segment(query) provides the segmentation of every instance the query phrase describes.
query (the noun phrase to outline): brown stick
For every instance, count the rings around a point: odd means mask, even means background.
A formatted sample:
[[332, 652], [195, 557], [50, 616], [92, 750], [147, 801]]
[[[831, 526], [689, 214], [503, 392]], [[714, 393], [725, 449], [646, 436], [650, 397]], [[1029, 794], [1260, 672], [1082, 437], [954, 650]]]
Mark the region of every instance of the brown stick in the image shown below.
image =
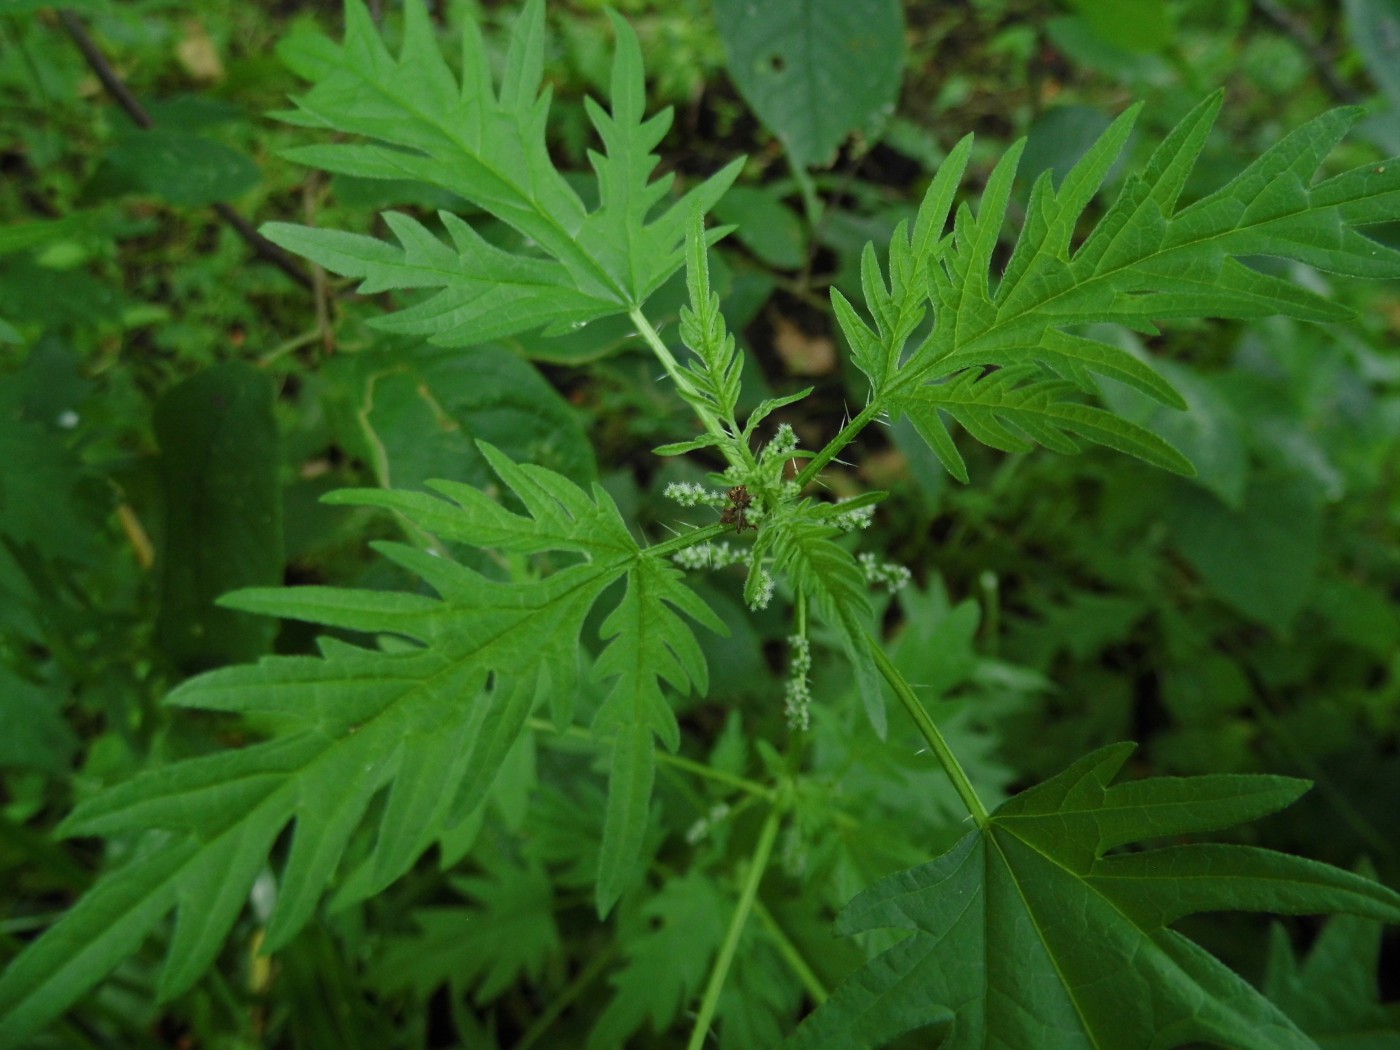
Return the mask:
[[[59, 15], [66, 30], [103, 86], [136, 125], [144, 129], [152, 129], [155, 122], [113, 68], [76, 14], [68, 10], [60, 10]], [[217, 202], [212, 205], [215, 212], [248, 244], [255, 254], [278, 267], [299, 284], [308, 289], [313, 289], [312, 279], [293, 256], [260, 234], [249, 221], [225, 202]]]

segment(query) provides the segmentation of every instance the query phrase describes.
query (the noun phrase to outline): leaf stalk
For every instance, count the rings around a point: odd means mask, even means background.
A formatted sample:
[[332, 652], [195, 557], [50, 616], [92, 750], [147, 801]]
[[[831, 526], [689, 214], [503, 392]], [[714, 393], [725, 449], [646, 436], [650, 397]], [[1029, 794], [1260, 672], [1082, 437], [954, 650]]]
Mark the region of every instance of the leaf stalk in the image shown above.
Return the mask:
[[[657, 762], [685, 771], [694, 775], [738, 790], [763, 801], [774, 801], [776, 795], [775, 790], [756, 781], [659, 749], [655, 752]], [[562, 732], [548, 719], [532, 717], [525, 720], [526, 727], [537, 732], [574, 739], [596, 745], [604, 742], [596, 733], [580, 726], [568, 726]]]
[[755, 904], [759, 885], [766, 870], [777, 835], [781, 817], [781, 809], [775, 805], [770, 811], [762, 828], [746, 874], [739, 901], [732, 916], [726, 935], [711, 971], [686, 1050], [702, 1050], [743, 930]]
[[825, 466], [830, 462], [871, 422], [881, 413], [879, 400], [873, 400], [856, 416], [819, 452], [811, 459], [794, 480], [800, 490], [816, 477]]
[[947, 774], [956, 791], [979, 828], [986, 827], [989, 821], [989, 814], [966, 774], [934, 722], [916, 696], [905, 678], [888, 657], [876, 639], [867, 633], [867, 639], [876, 665], [889, 685], [901, 702]]
[[633, 307], [629, 312], [629, 317], [636, 327], [637, 331], [662, 364], [667, 374], [684, 396], [702, 422], [706, 431], [718, 440], [720, 449], [731, 464], [736, 467], [753, 466], [744, 462], [736, 447], [736, 438], [722, 424], [718, 417], [701, 405], [701, 397], [670, 350], [661, 339], [658, 332], [639, 307]]

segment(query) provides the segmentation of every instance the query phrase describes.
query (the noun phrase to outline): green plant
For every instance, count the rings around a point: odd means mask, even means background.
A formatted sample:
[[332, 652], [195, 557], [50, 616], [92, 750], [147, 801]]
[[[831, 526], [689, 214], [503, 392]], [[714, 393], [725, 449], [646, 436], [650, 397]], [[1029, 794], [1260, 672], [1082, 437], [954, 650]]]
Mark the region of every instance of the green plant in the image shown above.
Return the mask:
[[[213, 960], [284, 832], [292, 828], [262, 946], [276, 952], [303, 931], [328, 889], [340, 909], [374, 898], [435, 847], [448, 867], [471, 853], [485, 874], [457, 886], [487, 923], [522, 916], [520, 939], [472, 939], [452, 960], [485, 998], [542, 967], [554, 943], [549, 868], [573, 886], [583, 848], [514, 851], [483, 832], [487, 802], [509, 808], [539, 738], [605, 755], [608, 786], [587, 882], [600, 917], [636, 900], [614, 999], [592, 1028], [596, 1046], [620, 1045], [649, 1018], [662, 1029], [698, 994], [689, 1045], [701, 1046], [718, 1014], [734, 1046], [771, 1043], [798, 987], [823, 1003], [792, 1037], [794, 1046], [873, 1045], [931, 1025], [954, 1046], [1315, 1045], [1277, 1006], [1168, 924], [1200, 910], [1338, 911], [1375, 920], [1400, 921], [1400, 897], [1372, 880], [1305, 859], [1242, 845], [1183, 844], [1105, 856], [1121, 845], [1222, 829], [1287, 806], [1307, 785], [1284, 777], [1228, 775], [1114, 782], [1132, 747], [1097, 749], [1040, 785], [992, 808], [882, 642], [869, 595], [872, 582], [901, 583], [896, 569], [852, 554], [840, 537], [867, 522], [880, 492], [834, 504], [809, 493], [825, 468], [872, 423], [906, 416], [951, 476], [970, 479], [948, 421], [997, 450], [1075, 452], [1088, 441], [1185, 475], [1192, 465], [1157, 434], [1094, 402], [1099, 375], [1176, 409], [1186, 403], [1155, 367], [1082, 328], [1105, 322], [1152, 334], [1158, 319], [1284, 315], [1321, 322], [1347, 316], [1327, 299], [1239, 260], [1270, 255], [1361, 278], [1400, 276], [1400, 255], [1354, 229], [1400, 217], [1400, 164], [1374, 164], [1309, 184], [1357, 114], [1337, 110], [1285, 137], [1222, 189], [1182, 207], [1178, 202], [1222, 102], [1217, 94], [1193, 108], [1083, 238], [1076, 230], [1131, 131], [1136, 108], [1119, 117], [1061, 181], [1035, 180], [1020, 237], [993, 279], [1021, 146], [996, 165], [976, 209], [956, 203], [972, 140], [951, 150], [912, 221], [896, 229], [883, 270], [873, 245], [861, 256], [863, 311], [835, 291], [832, 308], [870, 390], [864, 407], [819, 451], [801, 450], [791, 426], [766, 427], [809, 391], [768, 399], [742, 414], [741, 357], [711, 285], [704, 218], [739, 172], [737, 162], [671, 202], [669, 179], [650, 181], [667, 117], [645, 118], [640, 48], [619, 18], [610, 109], [587, 107], [607, 151], [594, 155], [597, 206], [589, 208], [553, 165], [544, 142], [543, 3], [532, 3], [515, 27], [500, 88], [491, 83], [484, 44], [468, 26], [460, 81], [443, 62], [424, 9], [410, 3], [400, 56], [390, 55], [363, 6], [348, 4], [346, 43], [307, 42], [294, 58], [315, 85], [289, 121], [372, 141], [300, 147], [297, 160], [356, 177], [416, 180], [455, 193], [507, 227], [494, 243], [452, 212], [440, 215], [449, 242], [406, 213], [384, 215], [397, 244], [354, 233], [272, 224], [268, 237], [371, 291], [429, 289], [431, 294], [375, 324], [450, 347], [626, 317], [700, 420], [701, 433], [656, 451], [724, 461], [713, 488], [677, 485], [678, 501], [717, 507], [721, 519], [657, 544], [640, 544], [609, 492], [480, 444], [497, 484], [431, 483], [433, 494], [375, 489], [340, 491], [331, 502], [396, 511], [410, 543], [377, 543], [378, 552], [437, 593], [310, 587], [236, 591], [225, 606], [329, 627], [316, 655], [281, 655], [195, 677], [169, 696], [171, 705], [238, 714], [267, 739], [154, 769], [82, 803], [63, 826], [68, 834], [105, 836], [131, 855], [12, 963], [0, 981], [0, 1038], [15, 1044], [63, 1011], [176, 913], [159, 993], [186, 991]], [[952, 784], [973, 826], [939, 853], [862, 890], [841, 915], [842, 932], [909, 929], [906, 940], [866, 939], [870, 957], [833, 995], [793, 943], [834, 891], [813, 887], [811, 911], [776, 916], [758, 892], [796, 819], [852, 820], [808, 773], [812, 642], [842, 650], [874, 734], [887, 733], [885, 697], [893, 695]], [[742, 600], [754, 610], [790, 605], [789, 735], [777, 744], [725, 729], [707, 763], [685, 754], [674, 700], [707, 689], [709, 669], [695, 625], [720, 632], [726, 625], [683, 572], [734, 560], [748, 567]], [[683, 873], [656, 859], [653, 797], [663, 768], [717, 793], [705, 852]], [[645, 310], [650, 299], [684, 267], [690, 297], [679, 327], [692, 356], [678, 361]], [[767, 1011], [725, 1000], [732, 973], [778, 965], [791, 970]], [[717, 830], [730, 803], [753, 814], [737, 865]], [[561, 760], [557, 790], [573, 792], [581, 770]], [[661, 991], [646, 962], [670, 960]], [[406, 982], [438, 976], [419, 958]], [[654, 867], [663, 883], [650, 900], [642, 884]], [[732, 867], [734, 902], [716, 871]]]

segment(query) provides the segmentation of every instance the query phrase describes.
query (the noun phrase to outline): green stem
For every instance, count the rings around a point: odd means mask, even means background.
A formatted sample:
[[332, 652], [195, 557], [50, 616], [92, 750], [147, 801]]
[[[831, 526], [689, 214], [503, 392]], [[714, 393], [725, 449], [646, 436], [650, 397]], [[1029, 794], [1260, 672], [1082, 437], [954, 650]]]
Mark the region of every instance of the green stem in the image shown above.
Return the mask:
[[667, 374], [682, 393], [703, 424], [707, 432], [719, 440], [719, 448], [733, 466], [742, 467], [746, 465], [737, 457], [735, 440], [715, 414], [704, 407], [704, 400], [685, 374], [679, 363], [660, 337], [656, 329], [642, 312], [640, 307], [634, 307], [629, 312], [629, 316], [641, 336], [662, 364]]
[[[633, 307], [629, 312], [629, 317], [633, 322], [642, 338], [646, 341], [665, 369], [667, 373], [681, 391], [693, 397], [699, 397], [698, 393], [688, 379], [669, 349], [661, 339], [656, 329], [642, 312], [640, 307]], [[720, 433], [718, 419], [711, 414], [697, 409], [711, 433]]]
[[875, 661], [885, 679], [900, 700], [949, 777], [955, 789], [979, 827], [985, 827], [989, 819], [989, 814], [964, 771], [935, 724], [915, 695], [904, 676], [893, 664], [875, 638], [867, 634], [867, 639]]
[[743, 930], [755, 904], [758, 888], [766, 869], [778, 832], [781, 815], [779, 808], [775, 806], [770, 811], [763, 826], [747, 872], [741, 894], [722, 945], [714, 963], [686, 1050], [700, 1050], [704, 1043]]
[[658, 751], [656, 757], [658, 762], [686, 771], [703, 779], [708, 779], [745, 792], [762, 800], [771, 801], [774, 797], [774, 791], [758, 783], [690, 759], [663, 751]]
[[599, 952], [564, 990], [551, 998], [547, 1007], [534, 1022], [515, 1046], [515, 1050], [526, 1050], [542, 1039], [565, 1009], [591, 984], [595, 981], [613, 960], [618, 951], [615, 943], [606, 950]]
[[[663, 751], [656, 751], [656, 761], [722, 784], [743, 791], [764, 801], [773, 801], [776, 792], [764, 785], [690, 759]], [[589, 730], [579, 726], [568, 726], [561, 733], [549, 720], [531, 717], [526, 720], [526, 727], [535, 731], [578, 740], [592, 744], [597, 744], [605, 742]]]
[[814, 180], [809, 172], [801, 164], [792, 163], [790, 168], [803, 203], [803, 209], [810, 228], [815, 236], [823, 220], [823, 205]]
[[799, 490], [804, 487], [848, 444], [872, 421], [880, 414], [879, 400], [872, 400], [861, 413], [855, 417], [818, 453], [812, 458], [798, 475], [795, 480]]
[[714, 525], [702, 527], [659, 543], [648, 546], [645, 550], [646, 555], [664, 558], [704, 541], [733, 532], [733, 527], [722, 523], [715, 523]]
[[798, 949], [792, 942], [762, 901], [754, 900], [754, 912], [776, 945], [779, 952], [801, 982], [812, 1000], [819, 1005], [829, 997], [829, 991]]

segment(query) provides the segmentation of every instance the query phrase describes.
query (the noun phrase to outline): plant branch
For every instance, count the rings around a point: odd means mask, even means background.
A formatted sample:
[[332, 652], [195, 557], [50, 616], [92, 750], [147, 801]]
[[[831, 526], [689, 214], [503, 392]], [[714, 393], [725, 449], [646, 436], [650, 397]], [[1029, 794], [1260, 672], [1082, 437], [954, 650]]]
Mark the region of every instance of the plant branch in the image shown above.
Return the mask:
[[732, 526], [718, 522], [712, 525], [705, 526], [647, 547], [644, 553], [649, 556], [666, 557], [712, 538], [717, 538], [732, 531]]
[[754, 904], [754, 913], [772, 938], [779, 952], [806, 989], [808, 996], [817, 1004], [824, 1002], [830, 994], [825, 985], [762, 901], [755, 899]]
[[[658, 762], [683, 770], [697, 776], [740, 790], [765, 801], [772, 801], [775, 796], [773, 789], [757, 782], [659, 749], [655, 755]], [[600, 742], [600, 738], [589, 730], [580, 726], [568, 726], [561, 732], [549, 720], [532, 717], [526, 720], [526, 726], [532, 730], [596, 744]]]
[[568, 1006], [572, 1004], [602, 973], [614, 960], [618, 952], [617, 942], [613, 942], [604, 950], [596, 954], [563, 991], [550, 997], [549, 1004], [515, 1045], [515, 1050], [528, 1050], [542, 1039]]
[[743, 930], [756, 902], [757, 890], [764, 874], [775, 842], [781, 816], [781, 810], [775, 806], [770, 811], [761, 830], [737, 904], [724, 940], [711, 971], [686, 1050], [699, 1050], [704, 1044]]
[[[77, 15], [70, 10], [60, 10], [59, 15], [66, 31], [106, 90], [139, 128], [150, 130], [155, 127], [155, 122], [108, 61]], [[304, 288], [313, 289], [312, 279], [291, 254], [261, 235], [248, 220], [223, 201], [212, 204], [214, 210], [258, 256], [275, 265]]]
[[947, 774], [959, 796], [979, 827], [985, 827], [989, 819], [989, 814], [962, 767], [942, 736], [936, 725], [923, 707], [905, 678], [889, 659], [876, 639], [867, 634], [867, 639], [876, 664], [887, 682], [898, 697]]
[[690, 773], [703, 779], [708, 779], [721, 784], [738, 789], [763, 800], [772, 801], [775, 795], [773, 790], [758, 783], [739, 776], [678, 755], [673, 755], [665, 751], [657, 751], [657, 760], [662, 763]]
[[799, 489], [803, 488], [831, 461], [871, 422], [879, 415], [881, 411], [878, 400], [873, 400], [855, 417], [819, 452], [811, 459], [795, 479]]
[[700, 396], [684, 373], [679, 363], [660, 337], [656, 329], [642, 312], [640, 307], [633, 307], [629, 312], [629, 317], [637, 327], [637, 331], [646, 342], [660, 361], [668, 375], [691, 404], [708, 432], [724, 441], [728, 445], [730, 436], [713, 414], [693, 403]]

